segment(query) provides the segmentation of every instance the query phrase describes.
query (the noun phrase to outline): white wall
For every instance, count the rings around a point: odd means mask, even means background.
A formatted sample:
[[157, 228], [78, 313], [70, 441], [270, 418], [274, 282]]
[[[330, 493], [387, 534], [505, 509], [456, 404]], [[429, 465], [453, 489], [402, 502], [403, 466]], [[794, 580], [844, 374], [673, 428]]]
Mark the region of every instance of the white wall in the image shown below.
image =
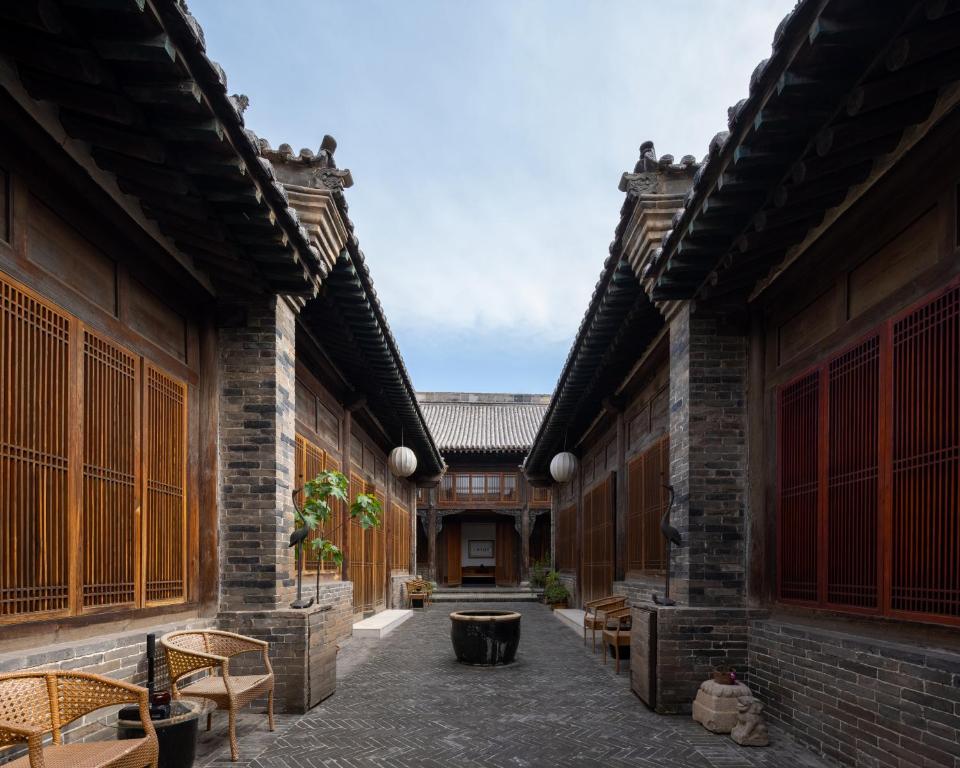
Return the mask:
[[482, 565], [495, 566], [495, 558], [468, 558], [468, 541], [472, 539], [477, 540], [487, 540], [496, 542], [496, 522], [464, 522], [461, 527], [461, 566], [478, 566]]

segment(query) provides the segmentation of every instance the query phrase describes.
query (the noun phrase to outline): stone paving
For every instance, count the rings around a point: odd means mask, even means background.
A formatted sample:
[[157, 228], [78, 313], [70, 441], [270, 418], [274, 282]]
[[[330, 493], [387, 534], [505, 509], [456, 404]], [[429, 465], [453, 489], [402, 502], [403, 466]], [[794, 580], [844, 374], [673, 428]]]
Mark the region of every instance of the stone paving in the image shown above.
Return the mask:
[[[445, 767], [618, 766], [697, 768], [822, 768], [826, 765], [777, 729], [771, 729], [771, 748], [740, 748], [727, 737], [709, 734], [688, 717], [655, 716], [630, 692], [627, 672], [616, 677], [611, 661], [607, 666], [542, 604], [519, 603], [508, 606], [524, 615], [518, 661], [504, 668], [473, 668], [457, 664], [449, 642], [449, 606], [433, 606], [417, 613], [384, 640], [347, 640], [338, 659], [338, 693], [303, 716], [279, 715], [276, 732], [269, 734], [261, 708], [243, 715], [239, 730], [241, 762], [229, 763], [225, 715], [217, 714], [213, 731], [200, 736], [200, 766], [268, 768], [391, 766]], [[489, 607], [504, 610], [503, 602]], [[484, 606], [471, 602], [471, 610]]]

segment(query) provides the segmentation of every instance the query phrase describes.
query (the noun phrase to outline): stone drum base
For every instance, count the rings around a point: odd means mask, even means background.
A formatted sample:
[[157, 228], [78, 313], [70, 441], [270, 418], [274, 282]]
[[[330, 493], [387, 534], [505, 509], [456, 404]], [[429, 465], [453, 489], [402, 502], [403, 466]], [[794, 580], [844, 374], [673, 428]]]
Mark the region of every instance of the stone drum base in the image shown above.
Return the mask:
[[700, 723], [708, 730], [715, 733], [730, 733], [737, 724], [738, 718], [738, 704], [741, 697], [751, 697], [751, 691], [745, 684], [737, 683], [732, 685], [719, 683], [713, 680], [707, 680], [701, 684], [693, 705], [693, 719]]

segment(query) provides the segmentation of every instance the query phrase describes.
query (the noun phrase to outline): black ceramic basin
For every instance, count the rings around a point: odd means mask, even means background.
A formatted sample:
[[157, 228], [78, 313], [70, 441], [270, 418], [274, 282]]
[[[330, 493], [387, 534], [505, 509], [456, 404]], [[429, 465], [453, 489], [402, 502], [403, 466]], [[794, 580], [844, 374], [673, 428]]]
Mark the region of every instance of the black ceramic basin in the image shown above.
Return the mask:
[[462, 663], [487, 666], [509, 664], [514, 660], [519, 643], [521, 614], [515, 612], [488, 610], [475, 610], [454, 612], [450, 614], [451, 622], [451, 639], [457, 659]]

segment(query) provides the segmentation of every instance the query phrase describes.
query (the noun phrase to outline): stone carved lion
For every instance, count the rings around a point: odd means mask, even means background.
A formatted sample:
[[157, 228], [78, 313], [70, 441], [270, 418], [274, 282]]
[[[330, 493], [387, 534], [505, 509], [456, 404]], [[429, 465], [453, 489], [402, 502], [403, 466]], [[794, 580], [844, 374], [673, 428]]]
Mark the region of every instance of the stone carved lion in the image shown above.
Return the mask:
[[767, 727], [763, 720], [762, 714], [763, 706], [760, 701], [751, 696], [739, 697], [737, 708], [738, 712], [738, 721], [731, 733], [732, 740], [743, 746], [767, 746], [769, 742]]

